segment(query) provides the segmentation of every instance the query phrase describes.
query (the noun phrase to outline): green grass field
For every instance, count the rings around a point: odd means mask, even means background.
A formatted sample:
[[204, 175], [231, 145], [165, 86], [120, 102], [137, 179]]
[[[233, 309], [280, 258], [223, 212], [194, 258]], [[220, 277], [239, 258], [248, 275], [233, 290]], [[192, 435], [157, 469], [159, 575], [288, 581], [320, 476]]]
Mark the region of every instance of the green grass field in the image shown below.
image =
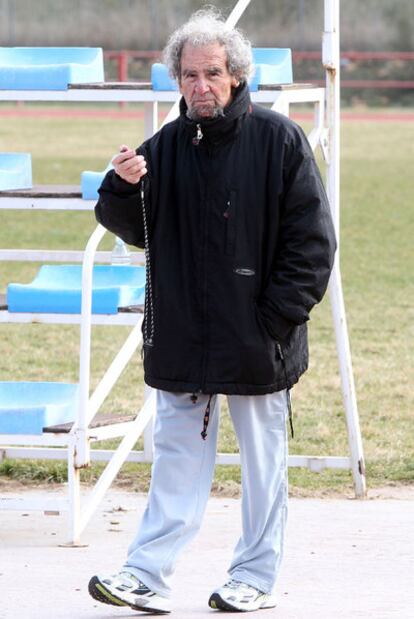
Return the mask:
[[[414, 482], [414, 433], [412, 429], [413, 397], [413, 325], [414, 321], [413, 236], [413, 195], [410, 169], [414, 160], [414, 123], [394, 122], [349, 122], [342, 124], [342, 151], [341, 264], [369, 487]], [[35, 183], [78, 184], [81, 170], [102, 170], [121, 142], [138, 145], [142, 138], [142, 125], [138, 120], [93, 118], [8, 118], [2, 120], [2, 150], [32, 152]], [[348, 455], [347, 437], [329, 302], [327, 298], [313, 313], [310, 330], [311, 342], [311, 367], [293, 393], [296, 434], [290, 445], [290, 453], [305, 454]], [[76, 326], [0, 324], [0, 380], [77, 380], [79, 331]], [[83, 248], [96, 223], [91, 213], [75, 213], [1, 211], [0, 246], [10, 248]], [[290, 487], [293, 494], [309, 494], [335, 491], [352, 493], [351, 472], [328, 470], [318, 475], [301, 469], [290, 469]], [[103, 407], [105, 412], [136, 412], [142, 400], [142, 375], [140, 358], [138, 354]], [[127, 334], [127, 329], [119, 327], [95, 327], [93, 338], [93, 382], [97, 381]], [[64, 463], [18, 462], [0, 462], [0, 476], [24, 480], [55, 481], [65, 478]], [[29, 282], [39, 266], [31, 263], [0, 263], [0, 292], [11, 281]], [[148, 484], [149, 466], [124, 465], [117, 482], [144, 490]], [[215, 489], [224, 493], [238, 493], [240, 474], [237, 467], [217, 467]], [[228, 452], [235, 451], [235, 441], [227, 413], [223, 410], [219, 450]], [[85, 480], [97, 475], [101, 465], [95, 465], [85, 475]], [[114, 240], [109, 233], [101, 246], [110, 248]]]

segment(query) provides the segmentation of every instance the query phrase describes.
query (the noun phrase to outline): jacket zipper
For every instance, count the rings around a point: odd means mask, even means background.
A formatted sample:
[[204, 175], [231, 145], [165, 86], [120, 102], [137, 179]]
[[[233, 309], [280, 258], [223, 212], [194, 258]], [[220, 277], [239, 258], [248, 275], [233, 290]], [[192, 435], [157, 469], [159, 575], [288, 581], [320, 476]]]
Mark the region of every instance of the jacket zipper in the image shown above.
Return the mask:
[[203, 137], [203, 135], [200, 124], [197, 124], [196, 127], [197, 130], [196, 135], [192, 140], [193, 145], [198, 146], [200, 142]]
[[235, 254], [236, 236], [236, 193], [233, 189], [230, 193], [230, 197], [227, 203], [226, 209], [223, 215], [226, 220], [225, 245], [225, 254], [230, 256]]
[[209, 192], [206, 193], [205, 208], [203, 215], [203, 231], [202, 254], [202, 290], [203, 334], [204, 345], [203, 348], [202, 378], [201, 385], [201, 390], [205, 392], [208, 358], [208, 322], [207, 318], [208, 310], [207, 293], [208, 295], [207, 274], [207, 257], [208, 235], [208, 214], [210, 202], [210, 197]]
[[[208, 235], [208, 218], [210, 201], [211, 197], [209, 184], [207, 184], [207, 189], [204, 198], [204, 211], [202, 215], [203, 219], [202, 238], [201, 271], [202, 269], [202, 307], [203, 329], [203, 351], [201, 383], [199, 392], [204, 393], [205, 391], [208, 360], [208, 348], [207, 344], [208, 340], [207, 301], [207, 257]], [[192, 141], [193, 146], [198, 146], [203, 136], [201, 126], [198, 122], [196, 125], [196, 134]], [[210, 160], [212, 156], [210, 149], [205, 149]]]
[[[210, 198], [209, 185], [207, 185], [207, 189], [204, 198], [204, 210], [202, 214], [203, 220], [202, 233], [201, 260], [202, 282], [201, 293], [202, 291], [202, 307], [203, 329], [203, 345], [202, 371], [200, 388], [196, 393], [204, 393], [205, 388], [208, 356], [207, 349], [207, 341], [208, 337], [207, 330], [207, 260], [208, 214], [209, 202]], [[196, 134], [192, 139], [192, 144], [197, 147], [203, 137], [201, 126], [198, 122], [196, 125]], [[211, 154], [209, 150], [207, 150], [208, 157], [211, 158]]]
[[[203, 216], [203, 229], [202, 252], [202, 295], [203, 327], [203, 336], [204, 344], [203, 348], [204, 352], [203, 356], [201, 389], [203, 393], [206, 393], [206, 382], [209, 352], [208, 342], [209, 338], [208, 325], [208, 284], [207, 280], [208, 236], [209, 212], [211, 204], [211, 191], [210, 186], [208, 183], [205, 198], [205, 206]], [[208, 159], [211, 160], [212, 154], [210, 147], [206, 151]]]

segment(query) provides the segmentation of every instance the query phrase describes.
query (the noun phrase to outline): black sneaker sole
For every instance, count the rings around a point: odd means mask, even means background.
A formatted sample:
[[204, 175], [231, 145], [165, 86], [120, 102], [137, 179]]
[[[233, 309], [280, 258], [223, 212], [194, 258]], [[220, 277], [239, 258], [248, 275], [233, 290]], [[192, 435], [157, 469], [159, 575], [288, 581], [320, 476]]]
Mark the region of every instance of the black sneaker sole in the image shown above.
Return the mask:
[[170, 610], [165, 610], [155, 609], [147, 606], [131, 605], [131, 609], [138, 611], [161, 615], [168, 614], [172, 613], [171, 612]]
[[233, 612], [253, 612], [257, 610], [266, 610], [274, 608], [277, 604], [273, 604], [266, 606], [259, 606], [256, 608], [238, 608], [234, 606], [225, 600], [217, 593], [213, 593], [210, 598], [208, 602], [209, 607], [213, 609], [226, 611]]
[[88, 587], [88, 591], [92, 598], [102, 603], [115, 606], [129, 606], [126, 602], [116, 597], [104, 587], [99, 579], [94, 575], [89, 582]]
[[210, 598], [208, 603], [209, 607], [213, 609], [220, 610], [235, 612], [245, 612], [233, 606], [221, 598], [220, 594], [213, 593]]
[[142, 606], [130, 604], [116, 597], [112, 592], [108, 591], [99, 579], [95, 576], [89, 581], [88, 590], [92, 598], [102, 603], [114, 606], [129, 607], [134, 610], [156, 614], [168, 614], [172, 611], [166, 611], [149, 607], [148, 605], [142, 605]]

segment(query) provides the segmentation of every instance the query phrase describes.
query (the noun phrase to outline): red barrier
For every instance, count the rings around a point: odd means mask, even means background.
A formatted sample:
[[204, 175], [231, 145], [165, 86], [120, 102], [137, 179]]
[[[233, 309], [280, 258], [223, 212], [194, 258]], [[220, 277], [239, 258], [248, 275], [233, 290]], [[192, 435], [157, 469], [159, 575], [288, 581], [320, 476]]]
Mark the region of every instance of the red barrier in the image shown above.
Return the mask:
[[[392, 61], [397, 60], [402, 60], [406, 61], [410, 60], [414, 60], [414, 52], [408, 51], [383, 51], [379, 52], [343, 51], [340, 55], [342, 60], [346, 59], [353, 60], [388, 60]], [[304, 60], [321, 59], [321, 51], [292, 51], [293, 61]]]
[[[347, 80], [341, 79], [341, 88], [372, 89], [400, 89], [407, 90], [414, 89], [414, 81], [402, 80]], [[310, 83], [320, 86], [324, 86], [326, 81], [320, 80], [309, 80]]]
[[[118, 81], [128, 81], [128, 66], [130, 60], [151, 60], [154, 62], [159, 61], [162, 55], [162, 51], [144, 50], [123, 50], [119, 51], [104, 51], [104, 59], [113, 60], [117, 65], [117, 71]], [[381, 51], [376, 52], [354, 51], [349, 51], [345, 52], [341, 52], [341, 61], [410, 61], [414, 60], [414, 52], [408, 51]], [[392, 89], [414, 89], [414, 81], [408, 80], [359, 80], [341, 79], [341, 87], [362, 89], [360, 88], [379, 89], [383, 88]], [[321, 60], [321, 51], [294, 51], [292, 55], [294, 63], [306, 60]], [[314, 83], [323, 85], [324, 82], [318, 81], [312, 81]]]
[[120, 51], [104, 51], [104, 59], [116, 61], [117, 67], [117, 73], [118, 81], [122, 82], [124, 81], [128, 81], [128, 67], [130, 59], [145, 60], [151, 60], [155, 62], [160, 59], [162, 52], [158, 51], [144, 50], [122, 50]]

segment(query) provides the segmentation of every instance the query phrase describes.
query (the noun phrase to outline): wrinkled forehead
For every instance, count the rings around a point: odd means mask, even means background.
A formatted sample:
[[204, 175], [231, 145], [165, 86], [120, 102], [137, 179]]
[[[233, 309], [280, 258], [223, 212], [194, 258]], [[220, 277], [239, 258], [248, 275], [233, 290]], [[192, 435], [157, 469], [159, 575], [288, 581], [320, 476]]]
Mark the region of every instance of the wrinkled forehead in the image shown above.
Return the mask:
[[208, 43], [201, 45], [196, 45], [187, 41], [183, 46], [181, 54], [180, 63], [181, 74], [185, 71], [192, 69], [193, 70], [198, 70], [206, 68], [218, 67], [221, 68], [226, 67], [227, 69], [228, 61], [226, 47], [217, 41], [216, 42]]

